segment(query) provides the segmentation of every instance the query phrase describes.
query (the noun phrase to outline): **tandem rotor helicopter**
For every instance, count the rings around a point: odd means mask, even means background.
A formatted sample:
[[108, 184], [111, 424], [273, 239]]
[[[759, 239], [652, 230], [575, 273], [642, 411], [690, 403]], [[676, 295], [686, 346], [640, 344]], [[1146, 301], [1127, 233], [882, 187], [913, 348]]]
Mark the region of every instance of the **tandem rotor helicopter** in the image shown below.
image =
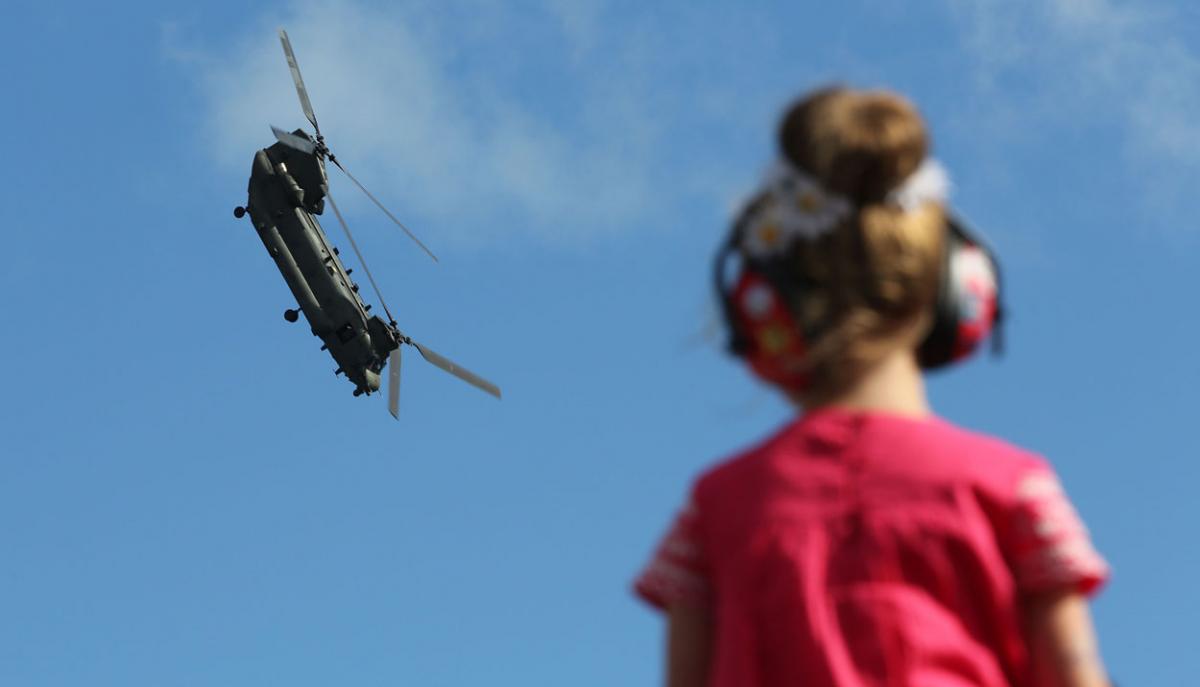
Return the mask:
[[[279, 36], [304, 113], [314, 128], [315, 137], [300, 129], [290, 133], [271, 126], [278, 142], [256, 153], [248, 186], [248, 203], [233, 210], [237, 219], [249, 214], [258, 234], [298, 302], [299, 308], [284, 311], [286, 321], [297, 322], [302, 312], [315, 335], [338, 364], [335, 374], [343, 374], [355, 385], [354, 396], [379, 391], [382, 371], [389, 367], [389, 412], [398, 419], [399, 380], [402, 344], [413, 346], [425, 360], [499, 399], [500, 388], [410, 338], [399, 329], [345, 221], [329, 191], [325, 160], [334, 164], [436, 263], [435, 255], [345, 168], [326, 144], [318, 126], [288, 35], [280, 28]], [[327, 199], [389, 320], [369, 314], [371, 306], [364, 303], [343, 262], [315, 216], [322, 214]]]

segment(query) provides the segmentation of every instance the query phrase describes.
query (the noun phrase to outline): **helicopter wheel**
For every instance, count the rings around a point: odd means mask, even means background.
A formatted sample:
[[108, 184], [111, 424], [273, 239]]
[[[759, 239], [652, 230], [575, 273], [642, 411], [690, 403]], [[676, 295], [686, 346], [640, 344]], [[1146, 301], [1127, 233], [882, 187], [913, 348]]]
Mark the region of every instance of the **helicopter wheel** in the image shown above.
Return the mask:
[[284, 313], [284, 319], [288, 321], [293, 323], [298, 321], [299, 317], [299, 311], [294, 309], [287, 309]]
[[245, 216], [246, 212], [246, 208], [241, 206], [237, 206], [239, 207], [235, 207], [233, 213], [235, 217], [240, 219]]

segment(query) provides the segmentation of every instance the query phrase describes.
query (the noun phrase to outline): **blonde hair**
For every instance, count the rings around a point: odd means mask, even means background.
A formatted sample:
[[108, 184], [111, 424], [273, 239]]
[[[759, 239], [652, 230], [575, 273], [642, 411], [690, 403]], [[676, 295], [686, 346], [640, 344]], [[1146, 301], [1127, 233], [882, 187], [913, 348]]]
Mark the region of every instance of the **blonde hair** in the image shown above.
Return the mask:
[[915, 107], [900, 95], [883, 91], [858, 91], [837, 87], [817, 91], [790, 106], [781, 123], [778, 136], [781, 152], [789, 162], [819, 181], [826, 189], [848, 199], [857, 210], [836, 229], [813, 240], [798, 242], [789, 257], [796, 281], [805, 285], [798, 303], [800, 319], [806, 331], [815, 333], [806, 357], [811, 384], [806, 395], [818, 400], [844, 391], [886, 355], [900, 346], [915, 348], [930, 325], [940, 275], [945, 221], [944, 208], [932, 202], [908, 211], [884, 201], [925, 160], [929, 144], [924, 124]]

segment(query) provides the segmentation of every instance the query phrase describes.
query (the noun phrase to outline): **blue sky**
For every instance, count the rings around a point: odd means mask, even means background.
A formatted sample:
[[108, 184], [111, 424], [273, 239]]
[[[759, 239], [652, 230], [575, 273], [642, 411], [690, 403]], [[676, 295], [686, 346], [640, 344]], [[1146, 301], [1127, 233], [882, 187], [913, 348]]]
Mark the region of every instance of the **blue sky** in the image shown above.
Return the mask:
[[[831, 80], [903, 90], [921, 106], [956, 185], [956, 204], [1000, 249], [1012, 312], [1005, 358], [983, 358], [931, 380], [932, 401], [944, 417], [1042, 451], [1055, 463], [1116, 575], [1094, 607], [1106, 657], [1122, 684], [1188, 684], [1199, 667], [1190, 640], [1200, 605], [1195, 587], [1197, 355], [1192, 299], [1200, 236], [1190, 195], [1200, 177], [1200, 11], [1182, 2], [1115, 3], [1109, 0], [781, 3], [739, 9], [719, 4], [604, 2], [570, 3], [336, 2], [230, 3], [7, 4], [0, 27], [8, 250], [0, 267], [10, 318], [1, 346], [0, 453], [0, 683], [13, 685], [654, 684], [659, 670], [660, 622], [628, 596], [627, 585], [699, 470], [786, 420], [790, 410], [720, 353], [708, 283], [708, 260], [733, 208], [770, 158], [774, 118], [796, 93]], [[343, 161], [443, 258], [435, 266], [336, 175], [332, 183], [395, 313], [408, 334], [500, 383], [506, 396], [500, 403], [407, 356], [401, 422], [392, 422], [380, 398], [355, 398], [315, 339], [280, 316], [295, 304], [248, 222], [235, 220], [254, 151], [272, 141], [268, 125], [305, 125], [275, 35], [288, 27], [324, 133]]]

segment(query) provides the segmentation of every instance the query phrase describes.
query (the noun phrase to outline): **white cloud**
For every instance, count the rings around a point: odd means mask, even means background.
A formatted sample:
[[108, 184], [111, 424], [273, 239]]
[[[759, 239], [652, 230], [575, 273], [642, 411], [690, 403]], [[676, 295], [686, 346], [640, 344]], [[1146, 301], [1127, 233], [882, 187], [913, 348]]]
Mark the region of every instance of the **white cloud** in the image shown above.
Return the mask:
[[[792, 75], [790, 54], [778, 53], [781, 42], [769, 39], [778, 23], [763, 10], [700, 5], [617, 7], [603, 0], [542, 0], [533, 3], [408, 1], [380, 4], [351, 0], [292, 0], [286, 12], [247, 21], [217, 47], [179, 49], [187, 37], [180, 26], [171, 27], [168, 54], [195, 76], [202, 96], [204, 145], [228, 174], [248, 169], [253, 151], [271, 142], [269, 123], [290, 129], [304, 123], [275, 32], [278, 26], [287, 27], [325, 136], [348, 168], [421, 234], [441, 245], [451, 236], [476, 246], [520, 236], [581, 246], [598, 236], [649, 230], [696, 230], [680, 218], [692, 211], [720, 218], [720, 202], [747, 181], [746, 156], [759, 165], [777, 109], [801, 80], [832, 73], [821, 52], [806, 59], [799, 77]], [[365, 207], [342, 189], [339, 200], [352, 211]]]
[[[332, 147], [355, 174], [421, 235], [441, 247], [451, 238], [475, 244], [532, 236], [547, 242], [584, 243], [597, 236], [669, 226], [697, 202], [709, 202], [708, 216], [720, 217], [721, 201], [737, 195], [769, 149], [769, 130], [777, 108], [799, 87], [847, 72], [844, 51], [816, 44], [797, 66], [796, 51], [781, 37], [779, 12], [722, 10], [695, 6], [617, 12], [601, 0], [461, 4], [418, 0], [396, 4], [297, 0], [283, 13], [248, 20], [221, 44], [197, 45], [180, 24], [164, 28], [165, 51], [194, 76], [202, 97], [202, 143], [227, 174], [246, 174], [254, 150], [271, 142], [269, 123], [290, 129], [305, 124], [274, 31], [284, 25], [290, 33], [320, 121]], [[1121, 151], [1148, 204], [1175, 208], [1200, 170], [1200, 61], [1169, 12], [1099, 0], [960, 0], [945, 5], [958, 19], [968, 60], [957, 73], [975, 80], [969, 135], [1003, 150], [989, 135], [1016, 132], [1037, 143], [1082, 122], [1100, 122], [1120, 132], [1119, 141], [1097, 143]], [[335, 174], [335, 190], [351, 212], [367, 208]]]
[[[975, 65], [976, 87], [994, 107], [995, 121], [1010, 127], [1055, 129], [1080, 124], [1107, 123], [1121, 132], [1119, 145], [1143, 187], [1137, 189], [1159, 220], [1170, 221], [1200, 175], [1200, 62], [1200, 53], [1186, 41], [1178, 11], [1154, 3], [1116, 4], [1108, 0], [971, 0], [949, 4], [965, 31], [964, 42]], [[1113, 142], [1097, 140], [1097, 147], [1111, 147]]]
[[[608, 60], [637, 58], [628, 54], [589, 59], [598, 51], [597, 7], [583, 3], [559, 3], [519, 14], [500, 3], [448, 13], [436, 5], [409, 4], [400, 9], [381, 9], [353, 3], [303, 0], [286, 15], [254, 22], [226, 51], [185, 62], [198, 71], [205, 109], [205, 140], [219, 164], [230, 171], [248, 167], [254, 150], [272, 142], [268, 125], [307, 129], [275, 31], [278, 25], [287, 28], [321, 127], [335, 153], [357, 177], [403, 216], [438, 225], [440, 236], [456, 233], [458, 239], [499, 239], [511, 231], [531, 232], [552, 240], [604, 233], [653, 211], [660, 201], [652, 189], [656, 167], [652, 152], [657, 135], [636, 66], [624, 74], [597, 67]], [[349, 185], [333, 180], [344, 204], [351, 204]]]

